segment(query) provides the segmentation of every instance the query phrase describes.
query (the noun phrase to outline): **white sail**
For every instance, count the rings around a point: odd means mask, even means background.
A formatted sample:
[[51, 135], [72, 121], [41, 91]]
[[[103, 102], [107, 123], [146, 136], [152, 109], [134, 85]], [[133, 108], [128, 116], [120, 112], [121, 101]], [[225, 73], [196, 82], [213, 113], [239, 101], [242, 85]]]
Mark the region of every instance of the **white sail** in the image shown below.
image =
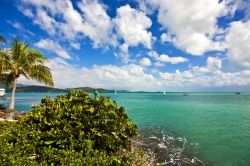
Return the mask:
[[0, 92], [0, 97], [5, 96], [5, 89], [2, 89], [1, 87]]

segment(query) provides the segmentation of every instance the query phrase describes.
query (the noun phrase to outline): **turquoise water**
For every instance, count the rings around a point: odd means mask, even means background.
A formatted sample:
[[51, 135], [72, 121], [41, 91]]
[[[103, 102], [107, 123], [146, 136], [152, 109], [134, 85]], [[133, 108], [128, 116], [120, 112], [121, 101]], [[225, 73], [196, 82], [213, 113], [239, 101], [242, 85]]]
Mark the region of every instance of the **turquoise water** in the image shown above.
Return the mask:
[[[142, 128], [146, 126], [158, 126], [164, 129], [173, 131], [184, 137], [190, 142], [194, 143], [198, 146], [195, 149], [195, 155], [209, 165], [228, 166], [250, 166], [250, 94], [244, 94], [236, 95], [233, 93], [190, 93], [189, 96], [184, 96], [180, 93], [168, 93], [164, 95], [160, 93], [119, 93], [117, 94], [103, 94], [118, 101], [119, 105], [124, 105], [130, 117], [138, 124], [139, 128]], [[30, 110], [31, 103], [39, 103], [41, 97], [46, 95], [54, 97], [59, 94], [53, 93], [18, 93], [16, 96], [16, 109], [20, 111], [25, 111]]]

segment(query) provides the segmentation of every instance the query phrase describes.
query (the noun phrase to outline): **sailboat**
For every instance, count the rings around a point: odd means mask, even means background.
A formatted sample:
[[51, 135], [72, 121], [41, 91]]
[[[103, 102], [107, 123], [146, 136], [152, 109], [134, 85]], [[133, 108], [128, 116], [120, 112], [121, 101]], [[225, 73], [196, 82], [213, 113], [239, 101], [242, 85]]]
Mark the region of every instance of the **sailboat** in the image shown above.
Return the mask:
[[6, 89], [1, 88], [0, 91], [0, 97], [4, 97], [6, 95], [5, 90]]
[[115, 94], [117, 94], [117, 91], [115, 89]]
[[163, 92], [164, 96], [166, 93], [164, 90]]

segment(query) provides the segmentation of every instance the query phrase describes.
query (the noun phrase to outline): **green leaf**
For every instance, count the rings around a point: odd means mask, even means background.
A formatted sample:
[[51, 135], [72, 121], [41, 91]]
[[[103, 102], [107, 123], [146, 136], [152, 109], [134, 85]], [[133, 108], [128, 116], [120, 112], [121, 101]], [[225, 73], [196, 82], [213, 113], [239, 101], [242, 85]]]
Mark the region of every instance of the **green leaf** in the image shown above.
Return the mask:
[[55, 142], [56, 141], [45, 141], [44, 143], [47, 145], [49, 145]]

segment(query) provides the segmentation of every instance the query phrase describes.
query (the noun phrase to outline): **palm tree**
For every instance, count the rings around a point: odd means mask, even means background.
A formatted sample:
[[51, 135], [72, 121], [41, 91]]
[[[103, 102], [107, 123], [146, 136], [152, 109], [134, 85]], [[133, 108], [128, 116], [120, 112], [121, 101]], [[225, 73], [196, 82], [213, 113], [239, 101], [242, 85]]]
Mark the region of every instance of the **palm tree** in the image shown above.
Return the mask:
[[30, 45], [19, 41], [15, 36], [11, 47], [11, 48], [7, 50], [2, 50], [0, 56], [0, 63], [2, 63], [0, 67], [0, 72], [8, 72], [11, 79], [9, 78], [13, 83], [13, 87], [11, 97], [9, 108], [10, 112], [14, 112], [15, 91], [16, 91], [17, 80], [21, 75], [27, 78], [28, 79], [32, 79], [45, 84], [49, 86], [54, 86], [52, 76], [50, 70], [45, 64], [47, 58], [38, 51], [34, 49], [30, 48]]
[[[2, 83], [2, 80], [3, 82], [2, 77], [3, 79], [2, 70], [1, 71], [3, 63], [2, 59], [2, 55], [1, 57], [2, 53], [2, 49], [0, 47], [0, 80]], [[6, 43], [5, 37], [1, 35], [0, 36], [0, 43]]]

